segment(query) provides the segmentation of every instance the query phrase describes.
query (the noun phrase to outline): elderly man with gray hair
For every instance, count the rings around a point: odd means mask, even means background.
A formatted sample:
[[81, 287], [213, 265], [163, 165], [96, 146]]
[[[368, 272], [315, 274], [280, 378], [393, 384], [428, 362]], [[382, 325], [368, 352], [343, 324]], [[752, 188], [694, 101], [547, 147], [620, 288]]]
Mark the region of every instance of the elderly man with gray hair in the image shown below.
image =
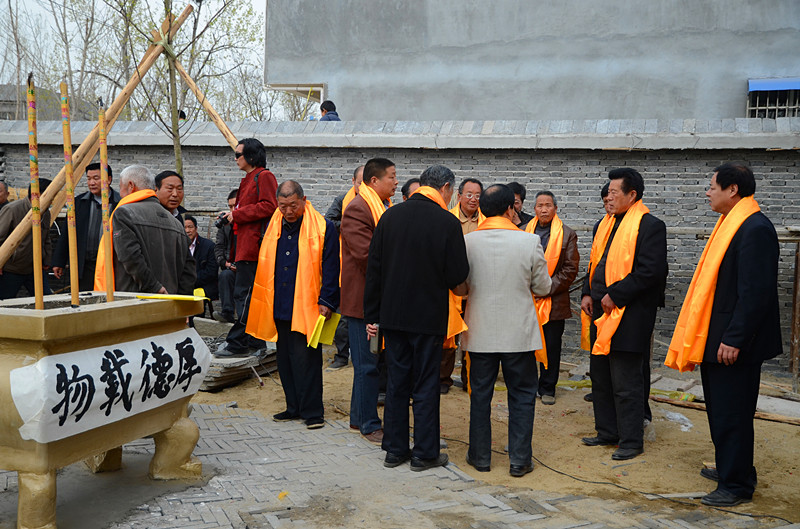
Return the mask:
[[[171, 214], [161, 206], [155, 192], [154, 176], [148, 168], [140, 165], [131, 165], [122, 170], [120, 185], [121, 199], [111, 218], [111, 228], [113, 235], [113, 277], [116, 291], [180, 294], [192, 294], [196, 277], [195, 262], [189, 250], [189, 241], [181, 225], [175, 221]], [[101, 241], [95, 278], [95, 290], [105, 290], [105, 270], [103, 264], [104, 245]]]

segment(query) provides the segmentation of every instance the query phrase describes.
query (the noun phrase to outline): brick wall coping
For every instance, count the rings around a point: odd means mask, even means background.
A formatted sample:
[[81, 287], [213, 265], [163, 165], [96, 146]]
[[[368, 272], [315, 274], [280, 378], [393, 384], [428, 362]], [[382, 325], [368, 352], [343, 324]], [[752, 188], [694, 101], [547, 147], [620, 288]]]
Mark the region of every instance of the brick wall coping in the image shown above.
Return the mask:
[[[701, 119], [639, 119], [508, 121], [451, 121], [323, 122], [317, 121], [295, 122], [230, 122], [229, 126], [237, 138], [256, 137], [269, 147], [289, 147], [467, 149], [593, 149], [628, 150], [687, 149], [800, 149], [800, 117], [771, 119], [745, 118], [707, 120]], [[143, 121], [116, 122], [108, 137], [110, 146], [171, 145], [172, 141], [154, 123]], [[192, 122], [186, 125], [191, 131], [181, 140], [184, 146], [223, 146], [227, 143], [212, 122]], [[27, 144], [27, 121], [0, 121], [0, 144]], [[62, 126], [60, 121], [38, 122], [39, 144], [62, 144]], [[79, 144], [96, 124], [89, 121], [75, 121], [71, 126], [73, 143]]]

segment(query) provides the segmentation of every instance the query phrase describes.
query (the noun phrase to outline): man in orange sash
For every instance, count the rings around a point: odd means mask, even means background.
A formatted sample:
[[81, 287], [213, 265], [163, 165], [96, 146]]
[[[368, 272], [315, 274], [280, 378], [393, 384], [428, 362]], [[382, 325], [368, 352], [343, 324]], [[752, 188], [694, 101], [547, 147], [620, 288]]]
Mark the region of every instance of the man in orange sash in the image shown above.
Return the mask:
[[350, 426], [358, 429], [367, 440], [379, 445], [383, 438], [382, 424], [377, 412], [379, 382], [378, 355], [370, 352], [364, 317], [364, 288], [370, 242], [379, 220], [389, 206], [397, 186], [396, 169], [393, 162], [384, 158], [373, 158], [366, 163], [363, 173], [363, 183], [358, 194], [344, 211], [341, 225], [342, 243], [342, 273], [341, 277], [342, 293], [341, 314], [347, 318], [351, 357], [354, 369], [350, 411]]
[[524, 229], [539, 236], [544, 249], [549, 274], [552, 280], [552, 286], [549, 295], [536, 299], [536, 305], [547, 353], [547, 367], [541, 363], [538, 392], [544, 405], [555, 405], [555, 392], [559, 374], [563, 333], [566, 319], [572, 316], [570, 305], [569, 289], [577, 275], [580, 259], [577, 247], [577, 235], [575, 231], [562, 223], [557, 214], [557, 200], [551, 191], [541, 191], [536, 194], [534, 210], [537, 216]]
[[751, 499], [757, 482], [756, 470], [753, 464], [754, 437], [753, 420], [758, 397], [762, 362], [782, 354], [782, 346], [777, 285], [779, 246], [774, 226], [762, 212], [753, 197], [756, 185], [752, 170], [745, 165], [728, 163], [715, 168], [707, 194], [712, 211], [721, 215], [701, 257], [683, 304], [669, 349], [666, 365], [684, 371], [700, 365], [710, 432], [715, 449], [716, 469], [703, 468], [700, 475], [718, 482], [717, 489], [702, 498], [702, 504], [720, 507], [730, 507]]
[[[337, 196], [325, 214], [325, 218], [333, 222], [340, 235], [340, 249], [341, 247], [341, 223], [344, 210], [358, 193], [358, 190], [363, 180], [363, 174], [364, 166], [360, 165], [354, 171], [352, 179], [352, 186], [348, 191]], [[334, 341], [337, 351], [328, 369], [337, 370], [346, 366], [350, 357], [350, 348], [348, 328], [346, 318], [341, 318], [336, 330]]]
[[310, 347], [308, 341], [321, 314], [328, 319], [339, 304], [339, 244], [335, 226], [315, 210], [307, 200], [299, 183], [288, 179], [278, 187], [277, 206], [261, 245], [246, 330], [249, 335], [266, 341], [277, 342], [277, 364], [286, 401], [286, 410], [272, 417], [277, 422], [302, 419], [309, 430], [324, 427], [322, 393], [322, 346]]
[[[542, 340], [533, 295], [542, 296], [551, 293], [551, 280], [546, 259], [538, 236], [520, 230], [512, 222], [515, 213], [513, 192], [507, 185], [497, 184], [489, 187], [480, 199], [480, 208], [487, 218], [475, 232], [468, 234], [465, 238], [470, 269], [467, 282], [469, 296], [465, 317], [468, 328], [462, 335], [462, 345], [469, 353], [470, 417], [468, 463], [481, 472], [490, 471], [491, 453], [491, 403], [500, 364], [508, 390], [509, 415], [508, 430], [508, 450], [511, 476], [520, 477], [533, 470], [531, 444], [538, 379], [535, 352], [542, 349]], [[514, 310], [498, 310], [498, 307], [513, 307]]]
[[[434, 166], [425, 170], [420, 177], [422, 186], [406, 201], [386, 211], [375, 229], [370, 246], [364, 294], [364, 317], [370, 337], [376, 335], [378, 322], [385, 338], [388, 381], [384, 418], [384, 435], [382, 447], [387, 453], [384, 463], [386, 467], [396, 467], [411, 458], [411, 470], [419, 471], [447, 464], [447, 454], [440, 454], [439, 375], [443, 344], [448, 327], [451, 288], [459, 296], [469, 270], [463, 235], [458, 221], [445, 207], [452, 196], [455, 179], [452, 171], [442, 166]], [[413, 398], [414, 432], [414, 451], [409, 450], [409, 398]]]
[[666, 228], [663, 222], [651, 214], [642, 201], [644, 183], [641, 175], [631, 167], [609, 171], [609, 216], [600, 222], [593, 239], [589, 274], [583, 288], [581, 310], [592, 318], [590, 368], [596, 436], [581, 439], [588, 446], [619, 445], [611, 459], [624, 460], [635, 457], [643, 452], [644, 390], [643, 363], [648, 356], [658, 306], [663, 306], [667, 271], [666, 250]]

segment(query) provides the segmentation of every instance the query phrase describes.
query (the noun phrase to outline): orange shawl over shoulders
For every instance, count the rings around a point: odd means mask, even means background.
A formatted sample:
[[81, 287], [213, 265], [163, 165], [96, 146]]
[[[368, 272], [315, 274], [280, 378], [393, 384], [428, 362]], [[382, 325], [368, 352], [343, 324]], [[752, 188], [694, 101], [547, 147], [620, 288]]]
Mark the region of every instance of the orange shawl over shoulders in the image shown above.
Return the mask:
[[[315, 210], [307, 200], [298, 238], [298, 265], [295, 286], [291, 330], [305, 335], [307, 339], [311, 336], [319, 316], [319, 298], [322, 276], [322, 257], [326, 227], [325, 218]], [[275, 265], [277, 245], [282, 229], [283, 216], [277, 208], [270, 221], [259, 251], [259, 257], [246, 328], [247, 333], [257, 338], [272, 342], [277, 341], [277, 331], [274, 320], [275, 274]]]

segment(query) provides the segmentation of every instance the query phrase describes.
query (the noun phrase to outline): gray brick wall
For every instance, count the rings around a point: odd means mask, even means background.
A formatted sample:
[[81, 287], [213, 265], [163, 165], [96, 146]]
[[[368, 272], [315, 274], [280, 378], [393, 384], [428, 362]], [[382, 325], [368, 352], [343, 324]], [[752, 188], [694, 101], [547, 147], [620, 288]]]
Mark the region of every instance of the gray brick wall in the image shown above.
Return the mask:
[[[668, 228], [710, 230], [718, 217], [708, 209], [704, 193], [710, 173], [716, 165], [726, 161], [742, 161], [752, 166], [757, 178], [757, 199], [776, 226], [800, 226], [800, 188], [798, 184], [798, 153], [787, 150], [659, 150], [641, 151], [554, 149], [444, 149], [268, 147], [267, 165], [280, 181], [294, 179], [299, 180], [317, 209], [324, 212], [336, 195], [347, 190], [353, 169], [374, 155], [388, 157], [396, 163], [400, 183], [419, 175], [429, 164], [443, 164], [454, 170], [458, 179], [476, 177], [485, 183], [518, 181], [526, 186], [529, 196], [525, 209], [531, 211], [534, 193], [544, 188], [553, 191], [558, 198], [560, 215], [566, 224], [585, 229], [578, 232], [583, 269], [588, 257], [591, 233], [586, 231], [602, 214], [599, 190], [611, 168], [629, 166], [638, 169], [645, 178], [645, 202], [654, 214], [666, 222]], [[236, 168], [230, 148], [219, 146], [187, 146], [183, 149], [186, 181], [185, 207], [192, 211], [213, 211], [225, 208], [226, 193], [237, 186], [242, 175]], [[673, 233], [669, 235], [668, 245], [670, 270], [666, 308], [660, 311], [656, 327], [655, 356], [663, 358], [681, 303], [704, 243], [693, 235]], [[110, 161], [117, 175], [124, 165], [142, 163], [158, 171], [171, 168], [173, 158], [170, 146], [115, 146], [110, 149]], [[785, 354], [772, 364], [783, 369], [788, 367], [794, 253], [795, 243], [781, 243], [780, 288]], [[27, 186], [27, 145], [8, 145], [6, 149], [6, 179], [13, 187]], [[42, 176], [54, 176], [62, 165], [61, 147], [45, 146], [40, 149], [40, 169]], [[566, 347], [578, 347], [575, 321], [567, 326]], [[209, 217], [199, 217], [201, 233], [205, 233]], [[80, 184], [77, 191], [85, 190], [85, 184]], [[397, 200], [401, 199], [398, 186]]]

